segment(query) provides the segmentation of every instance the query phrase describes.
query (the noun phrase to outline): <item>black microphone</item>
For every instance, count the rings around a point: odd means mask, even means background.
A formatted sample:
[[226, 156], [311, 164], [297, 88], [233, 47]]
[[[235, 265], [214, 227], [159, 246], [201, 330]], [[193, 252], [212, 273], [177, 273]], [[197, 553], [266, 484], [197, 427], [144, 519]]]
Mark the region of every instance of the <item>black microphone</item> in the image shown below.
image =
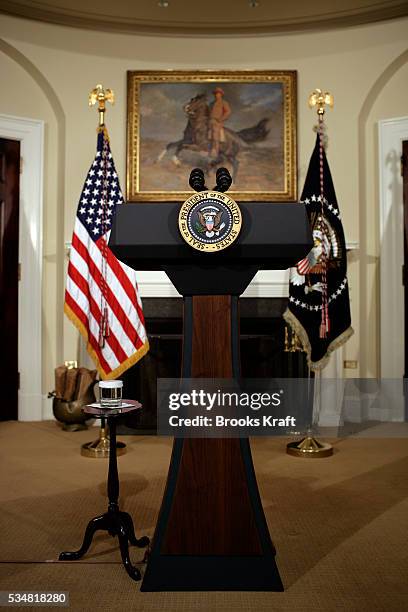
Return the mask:
[[219, 167], [216, 172], [216, 185], [213, 189], [220, 192], [226, 192], [232, 184], [232, 178], [228, 169], [224, 167]]
[[195, 168], [190, 172], [189, 183], [190, 187], [197, 192], [205, 191], [207, 188], [205, 185], [205, 181], [204, 172], [199, 168]]

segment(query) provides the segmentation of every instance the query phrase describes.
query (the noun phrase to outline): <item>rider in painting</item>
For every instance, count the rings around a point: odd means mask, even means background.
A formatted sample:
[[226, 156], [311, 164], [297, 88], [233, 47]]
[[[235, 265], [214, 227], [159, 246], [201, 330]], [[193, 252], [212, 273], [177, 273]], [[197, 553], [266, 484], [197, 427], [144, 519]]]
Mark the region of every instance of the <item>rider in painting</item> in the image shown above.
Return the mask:
[[220, 150], [220, 143], [225, 142], [224, 122], [231, 116], [231, 106], [224, 98], [224, 90], [220, 87], [216, 87], [213, 92], [214, 100], [210, 106], [209, 138], [211, 145], [210, 157], [218, 158]]

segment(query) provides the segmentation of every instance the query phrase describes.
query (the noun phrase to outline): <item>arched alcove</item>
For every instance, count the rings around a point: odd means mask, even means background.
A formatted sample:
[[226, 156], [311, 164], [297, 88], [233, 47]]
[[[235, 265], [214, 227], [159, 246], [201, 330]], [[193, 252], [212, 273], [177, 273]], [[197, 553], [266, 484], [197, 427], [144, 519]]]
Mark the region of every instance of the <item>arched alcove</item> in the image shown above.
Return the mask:
[[[360, 374], [363, 377], [379, 376], [381, 372], [380, 356], [381, 352], [380, 341], [380, 239], [379, 173], [378, 152], [378, 120], [402, 115], [404, 100], [399, 94], [401, 90], [397, 83], [392, 82], [401, 69], [406, 72], [408, 63], [408, 49], [390, 63], [377, 79], [368, 92], [358, 116], [359, 152], [359, 220], [360, 235], [359, 270], [360, 274], [359, 293], [360, 337], [359, 336], [360, 353], [366, 356]], [[396, 286], [391, 295], [397, 295]], [[396, 279], [395, 271], [390, 273]], [[402, 276], [398, 272], [398, 280]]]
[[53, 388], [53, 374], [45, 364], [60, 362], [62, 358], [62, 346], [59, 340], [62, 336], [63, 264], [64, 253], [63, 240], [64, 168], [65, 118], [62, 106], [55, 92], [40, 70], [22, 53], [4, 40], [0, 40], [0, 64], [3, 78], [9, 86], [3, 90], [0, 108], [0, 135], [20, 140], [22, 144], [23, 170], [21, 177], [20, 222], [20, 257], [22, 272], [19, 295], [19, 361], [20, 381], [19, 418], [26, 420], [37, 420], [50, 415], [49, 405], [46, 398], [46, 391]]

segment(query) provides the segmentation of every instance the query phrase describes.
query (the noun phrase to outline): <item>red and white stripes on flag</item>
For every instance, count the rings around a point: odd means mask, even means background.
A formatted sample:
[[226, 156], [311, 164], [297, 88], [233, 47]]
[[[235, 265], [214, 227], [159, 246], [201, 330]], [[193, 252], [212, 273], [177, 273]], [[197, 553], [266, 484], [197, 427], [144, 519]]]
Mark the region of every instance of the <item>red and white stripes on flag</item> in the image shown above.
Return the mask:
[[87, 343], [87, 349], [94, 361], [102, 379], [114, 379], [144, 356], [149, 349], [141, 301], [139, 297], [135, 271], [117, 259], [107, 245], [112, 220], [117, 206], [123, 204], [123, 199], [109, 146], [109, 140], [105, 129], [101, 129], [98, 134], [98, 145], [96, 157], [88, 173], [81, 196], [76, 217], [69, 260], [64, 310], [67, 315], [76, 326]]
[[308, 273], [311, 268], [310, 258], [308, 256], [303, 259], [297, 263], [296, 267], [298, 272], [300, 275], [304, 275]]

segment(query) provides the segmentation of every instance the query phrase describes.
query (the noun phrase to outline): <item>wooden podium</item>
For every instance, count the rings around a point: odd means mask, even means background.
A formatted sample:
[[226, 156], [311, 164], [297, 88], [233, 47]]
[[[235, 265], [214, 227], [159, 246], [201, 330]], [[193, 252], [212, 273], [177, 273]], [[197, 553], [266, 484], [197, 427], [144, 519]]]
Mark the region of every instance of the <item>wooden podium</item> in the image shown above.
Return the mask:
[[[259, 269], [286, 269], [306, 255], [312, 246], [311, 232], [304, 206], [297, 203], [260, 203], [240, 204], [243, 219], [241, 234], [233, 245], [220, 253], [201, 253], [190, 248], [181, 238], [177, 224], [179, 203], [153, 203], [149, 204], [129, 204], [118, 207], [111, 233], [110, 247], [119, 259], [137, 270], [164, 270], [176, 288], [184, 297], [184, 322], [182, 378], [234, 378], [240, 375], [239, 340], [239, 298]], [[259, 494], [248, 439], [189, 439], [175, 438], [167, 482], [141, 591], [200, 591], [211, 590], [282, 591], [283, 587], [275, 561], [275, 550], [270, 537]]]

